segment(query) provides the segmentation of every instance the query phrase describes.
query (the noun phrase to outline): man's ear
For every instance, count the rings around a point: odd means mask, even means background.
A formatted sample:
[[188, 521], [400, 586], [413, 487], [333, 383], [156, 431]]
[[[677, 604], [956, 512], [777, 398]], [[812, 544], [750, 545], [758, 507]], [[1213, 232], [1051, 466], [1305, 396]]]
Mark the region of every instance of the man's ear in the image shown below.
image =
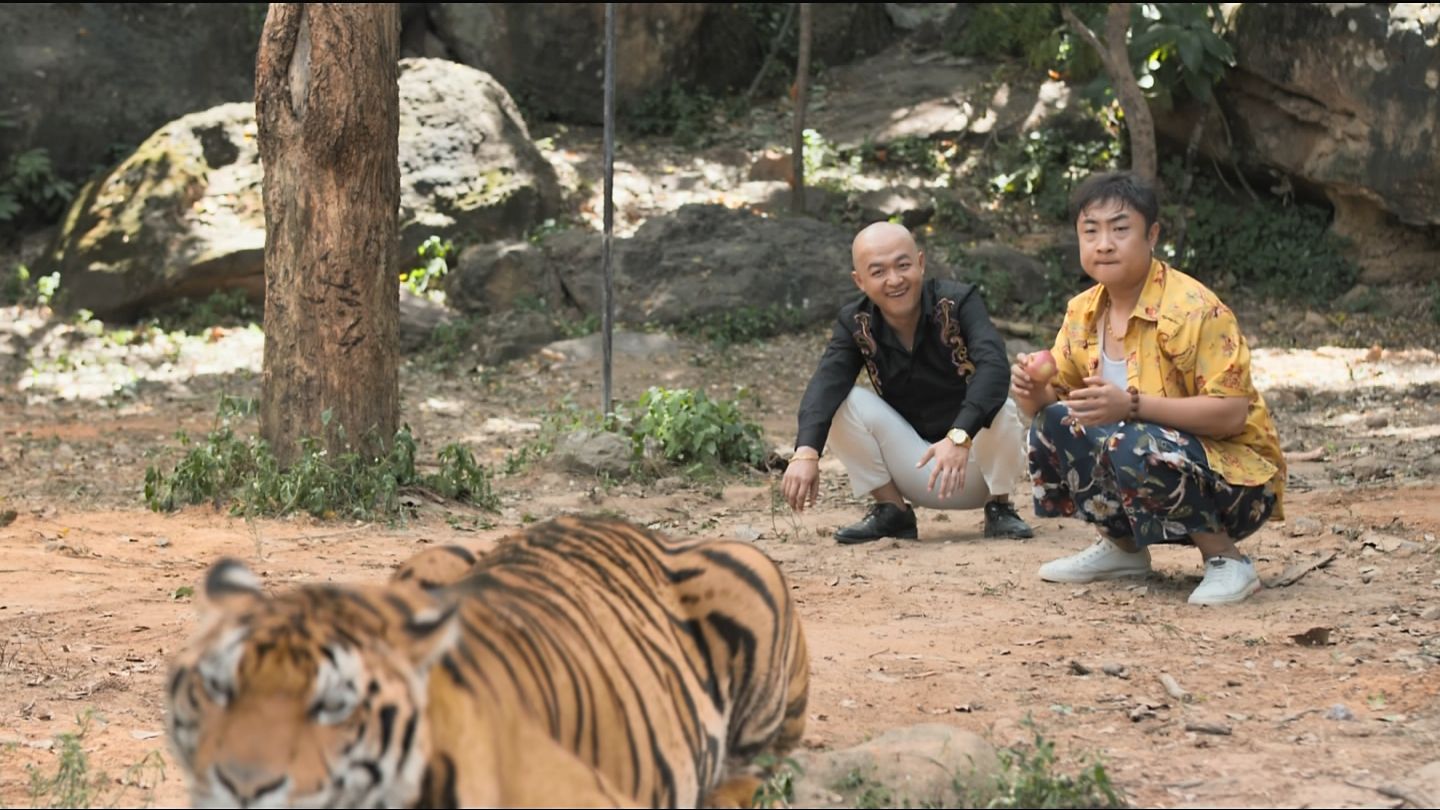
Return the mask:
[[924, 251], [917, 248], [917, 266], [920, 274], [923, 278], [925, 271], [925, 255]]
[[861, 282], [860, 277], [858, 272], [852, 270], [851, 277], [857, 288], [863, 292], [864, 292], [864, 288]]
[[1158, 221], [1151, 224], [1148, 232], [1147, 239], [1152, 252], [1157, 244], [1160, 231], [1160, 224]]

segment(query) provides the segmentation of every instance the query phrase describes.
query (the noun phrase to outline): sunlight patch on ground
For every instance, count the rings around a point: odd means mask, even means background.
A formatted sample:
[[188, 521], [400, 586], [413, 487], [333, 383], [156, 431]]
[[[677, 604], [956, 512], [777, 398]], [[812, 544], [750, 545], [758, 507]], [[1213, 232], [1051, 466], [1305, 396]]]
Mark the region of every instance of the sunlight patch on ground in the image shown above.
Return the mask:
[[1435, 352], [1425, 350], [1385, 351], [1378, 360], [1372, 360], [1371, 350], [1333, 347], [1326, 346], [1315, 349], [1256, 349], [1252, 351], [1252, 373], [1255, 384], [1262, 391], [1284, 388], [1294, 388], [1315, 391], [1342, 391], [1357, 387], [1368, 388], [1403, 389], [1413, 385], [1440, 382], [1440, 359]]
[[140, 342], [117, 341], [115, 331], [95, 335], [83, 326], [63, 325], [52, 330], [28, 353], [29, 367], [16, 384], [31, 404], [55, 400], [98, 400], [119, 394], [141, 383], [182, 385], [198, 377], [248, 372], [258, 373], [262, 370], [264, 335], [258, 327], [239, 329], [213, 329], [203, 335], [192, 335], [159, 333]]

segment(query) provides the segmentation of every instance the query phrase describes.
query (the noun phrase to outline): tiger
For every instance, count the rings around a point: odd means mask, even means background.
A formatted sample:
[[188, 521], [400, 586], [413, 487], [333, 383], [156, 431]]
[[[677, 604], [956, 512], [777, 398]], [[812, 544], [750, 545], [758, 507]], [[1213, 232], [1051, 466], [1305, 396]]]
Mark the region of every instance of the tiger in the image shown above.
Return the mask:
[[309, 584], [270, 596], [243, 562], [222, 559], [207, 572], [202, 588], [203, 616], [195, 636], [172, 660], [166, 696], [167, 735], [196, 806], [413, 807], [507, 806], [640, 807], [747, 807], [761, 782], [756, 762], [779, 762], [804, 735], [810, 660], [794, 599], [780, 567], [753, 545], [737, 541], [673, 538], [618, 518], [565, 516], [514, 533], [463, 570], [447, 563], [437, 581], [415, 573], [381, 585]]

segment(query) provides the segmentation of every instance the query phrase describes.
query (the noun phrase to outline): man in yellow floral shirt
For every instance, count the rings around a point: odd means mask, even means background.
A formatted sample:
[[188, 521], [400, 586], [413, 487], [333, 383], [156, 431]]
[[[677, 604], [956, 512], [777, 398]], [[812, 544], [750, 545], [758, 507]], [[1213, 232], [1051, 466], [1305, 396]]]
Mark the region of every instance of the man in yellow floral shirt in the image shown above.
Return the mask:
[[1151, 563], [1147, 546], [1158, 543], [1193, 544], [1204, 557], [1205, 576], [1188, 600], [1196, 605], [1240, 602], [1261, 588], [1253, 563], [1235, 544], [1256, 531], [1269, 517], [1281, 517], [1286, 466], [1266, 403], [1251, 382], [1249, 350], [1233, 313], [1204, 284], [1152, 257], [1159, 232], [1155, 191], [1130, 172], [1094, 175], [1075, 189], [1071, 209], [1079, 235], [1082, 267], [1098, 284], [1072, 299], [1052, 350], [1058, 370], [1053, 380], [1041, 384], [1029, 377], [1025, 354], [1012, 369], [1011, 394], [1025, 416], [1032, 419], [1029, 457], [1037, 516], [1078, 516], [1097, 527], [1100, 536], [1091, 548], [1040, 567], [1042, 580], [1073, 583], [1148, 574]]

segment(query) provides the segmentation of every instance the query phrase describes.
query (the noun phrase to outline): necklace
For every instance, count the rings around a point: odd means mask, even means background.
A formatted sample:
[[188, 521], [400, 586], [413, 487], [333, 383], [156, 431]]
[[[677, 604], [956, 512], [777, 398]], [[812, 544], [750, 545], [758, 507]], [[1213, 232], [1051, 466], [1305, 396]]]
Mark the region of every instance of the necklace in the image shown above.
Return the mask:
[[[1116, 335], [1113, 329], [1111, 319], [1112, 305], [1107, 303], [1106, 309], [1103, 316], [1104, 322], [1105, 333], [1113, 343], [1123, 346], [1123, 335]], [[1128, 333], [1128, 324], [1126, 330]]]

